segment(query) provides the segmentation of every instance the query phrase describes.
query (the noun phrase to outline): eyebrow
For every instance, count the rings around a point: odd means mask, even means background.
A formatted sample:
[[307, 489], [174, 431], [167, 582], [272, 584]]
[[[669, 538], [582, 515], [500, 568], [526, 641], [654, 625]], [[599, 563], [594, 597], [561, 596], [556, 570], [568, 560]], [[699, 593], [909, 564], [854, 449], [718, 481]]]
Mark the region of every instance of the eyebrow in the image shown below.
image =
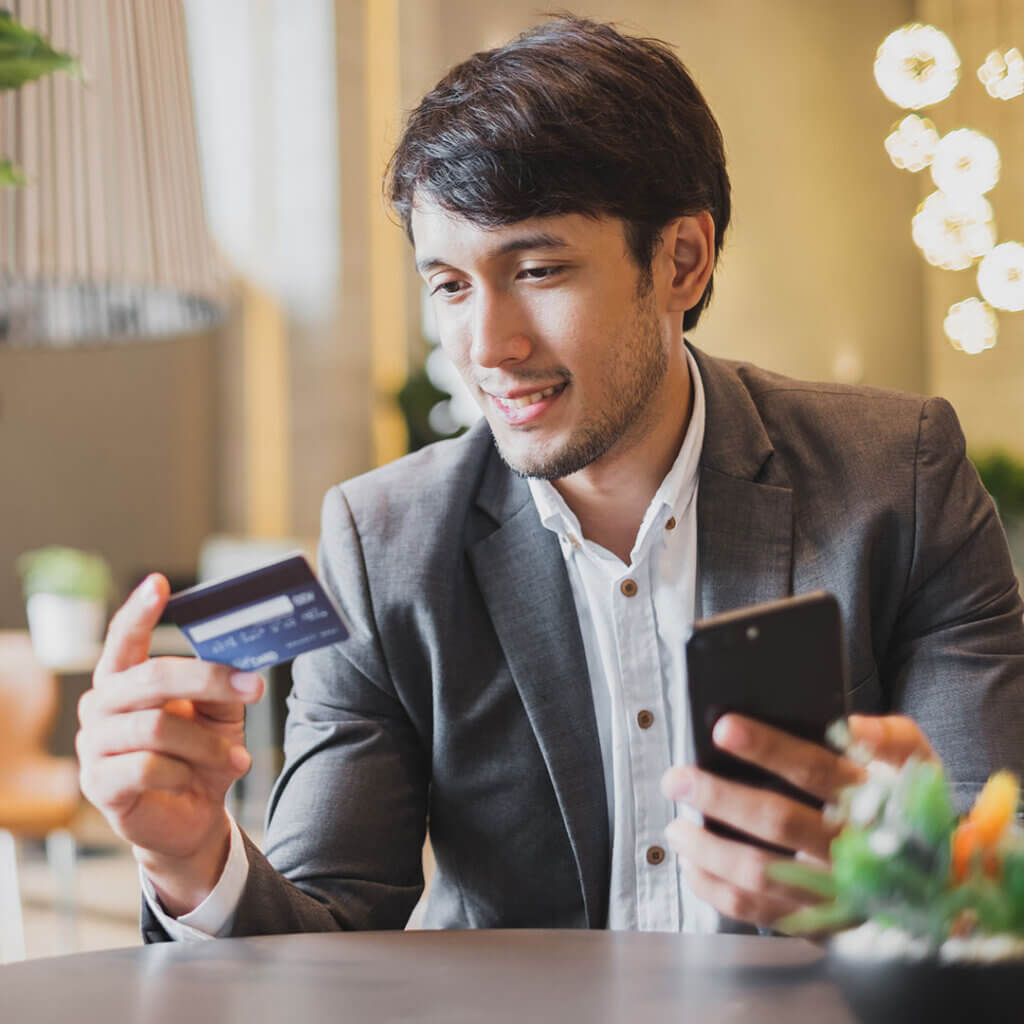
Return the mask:
[[[562, 237], [544, 231], [512, 237], [501, 244], [487, 254], [488, 260], [526, 250], [561, 248], [565, 248], [570, 244]], [[416, 261], [416, 268], [421, 273], [451, 265], [446, 261], [436, 257], [424, 257]]]

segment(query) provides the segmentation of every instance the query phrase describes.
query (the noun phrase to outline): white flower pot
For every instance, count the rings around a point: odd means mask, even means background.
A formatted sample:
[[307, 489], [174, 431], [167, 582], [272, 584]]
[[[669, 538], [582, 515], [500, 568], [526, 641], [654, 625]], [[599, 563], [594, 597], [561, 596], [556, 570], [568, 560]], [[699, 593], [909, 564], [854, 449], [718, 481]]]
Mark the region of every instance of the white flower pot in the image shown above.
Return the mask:
[[37, 592], [27, 599], [27, 614], [33, 647], [39, 660], [49, 667], [90, 671], [100, 651], [106, 622], [106, 604], [100, 600]]

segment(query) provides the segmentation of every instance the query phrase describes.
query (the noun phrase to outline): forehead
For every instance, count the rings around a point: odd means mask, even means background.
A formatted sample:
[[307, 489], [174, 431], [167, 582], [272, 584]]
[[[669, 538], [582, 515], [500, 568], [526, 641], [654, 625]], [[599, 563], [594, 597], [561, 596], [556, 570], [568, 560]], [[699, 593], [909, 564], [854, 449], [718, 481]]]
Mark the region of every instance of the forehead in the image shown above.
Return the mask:
[[460, 265], [464, 262], [497, 258], [526, 250], [569, 250], [581, 253], [604, 251], [627, 256], [623, 223], [618, 218], [589, 216], [577, 213], [531, 218], [495, 226], [483, 226], [425, 199], [418, 199], [412, 206], [410, 224], [417, 265], [422, 270], [437, 263]]

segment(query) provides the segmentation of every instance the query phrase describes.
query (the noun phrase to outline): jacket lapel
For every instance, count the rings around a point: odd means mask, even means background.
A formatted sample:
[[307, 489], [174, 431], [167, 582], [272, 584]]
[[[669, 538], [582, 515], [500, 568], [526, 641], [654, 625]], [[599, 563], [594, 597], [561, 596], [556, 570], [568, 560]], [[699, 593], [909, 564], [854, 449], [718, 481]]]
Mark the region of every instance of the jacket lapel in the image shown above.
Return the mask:
[[742, 366], [721, 362], [693, 349], [701, 375], [706, 401], [706, 424], [698, 493], [698, 615], [705, 617], [722, 611], [791, 594], [793, 526], [792, 493], [751, 395], [742, 380]]
[[[500, 643], [548, 769], [575, 858], [589, 926], [603, 927], [607, 918], [610, 842], [602, 761], [584, 649], [567, 572], [557, 538], [541, 525], [525, 482], [513, 475], [491, 452], [477, 502], [498, 527], [469, 543], [469, 556]], [[738, 366], [713, 359], [694, 349], [705, 393], [706, 425], [698, 494], [698, 612], [703, 616], [744, 605], [792, 593], [792, 493]]]
[[493, 452], [481, 488], [479, 504], [499, 524], [497, 529], [469, 545], [469, 555], [496, 632], [548, 770], [575, 858], [589, 927], [602, 927], [606, 922], [610, 858], [610, 842], [602, 762], [586, 660], [571, 588], [558, 541], [540, 522], [525, 482], [512, 475]]

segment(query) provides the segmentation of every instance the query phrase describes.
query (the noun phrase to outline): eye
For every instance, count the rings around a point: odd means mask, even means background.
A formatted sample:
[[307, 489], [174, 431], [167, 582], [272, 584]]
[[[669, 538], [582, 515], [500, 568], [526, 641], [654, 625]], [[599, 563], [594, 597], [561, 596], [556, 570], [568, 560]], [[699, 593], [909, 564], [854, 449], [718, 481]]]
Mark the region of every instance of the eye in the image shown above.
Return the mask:
[[520, 276], [533, 280], [541, 280], [548, 279], [556, 275], [565, 268], [560, 265], [550, 265], [546, 266], [524, 267], [520, 272]]
[[450, 297], [458, 294], [463, 290], [465, 282], [457, 280], [446, 280], [440, 282], [430, 290], [430, 296], [438, 295]]

